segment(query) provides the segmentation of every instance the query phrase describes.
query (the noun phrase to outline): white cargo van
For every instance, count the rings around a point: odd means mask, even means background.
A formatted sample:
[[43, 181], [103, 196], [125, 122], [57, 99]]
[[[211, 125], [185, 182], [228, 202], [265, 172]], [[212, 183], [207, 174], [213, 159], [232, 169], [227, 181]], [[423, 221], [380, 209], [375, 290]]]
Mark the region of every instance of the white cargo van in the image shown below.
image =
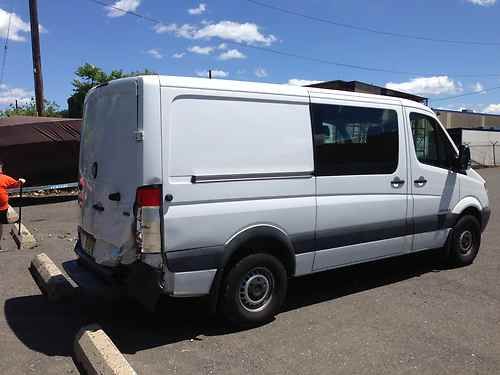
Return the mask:
[[426, 106], [401, 98], [283, 85], [165, 76], [146, 76], [116, 80], [92, 89], [85, 102], [80, 161], [80, 191], [81, 221], [76, 249], [80, 262], [90, 269], [136, 291], [137, 296], [166, 294], [174, 297], [209, 296], [214, 306], [235, 322], [251, 324], [265, 321], [277, 313], [285, 298], [289, 278], [368, 261], [430, 249], [441, 249], [455, 265], [469, 265], [478, 253], [482, 232], [488, 221], [490, 213], [485, 181], [469, 167], [470, 156], [466, 148], [457, 149], [433, 112]]

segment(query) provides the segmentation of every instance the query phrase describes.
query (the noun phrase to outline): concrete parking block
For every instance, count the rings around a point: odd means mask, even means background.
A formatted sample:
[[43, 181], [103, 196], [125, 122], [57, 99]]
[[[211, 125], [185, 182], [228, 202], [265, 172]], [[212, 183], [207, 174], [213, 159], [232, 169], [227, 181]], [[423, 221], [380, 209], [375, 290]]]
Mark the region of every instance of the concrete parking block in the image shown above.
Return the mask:
[[109, 337], [97, 323], [81, 328], [76, 337], [74, 343], [74, 356], [79, 365], [82, 366], [86, 373], [90, 375], [135, 375], [137, 374]]
[[20, 224], [21, 228], [20, 234], [19, 231], [19, 224], [13, 224], [10, 232], [12, 237], [16, 244], [19, 249], [32, 249], [38, 246], [38, 244], [35, 238], [26, 227], [22, 224]]
[[44, 252], [35, 256], [32, 260], [29, 269], [33, 278], [43, 293], [52, 301], [58, 301], [72, 296], [76, 290], [49, 257]]

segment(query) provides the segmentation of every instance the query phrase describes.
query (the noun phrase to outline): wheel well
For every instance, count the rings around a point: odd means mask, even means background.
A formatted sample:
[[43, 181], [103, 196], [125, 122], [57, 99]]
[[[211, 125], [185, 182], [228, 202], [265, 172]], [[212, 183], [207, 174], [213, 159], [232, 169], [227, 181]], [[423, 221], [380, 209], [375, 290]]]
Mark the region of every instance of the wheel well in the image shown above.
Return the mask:
[[287, 272], [288, 276], [292, 276], [295, 271], [295, 264], [294, 259], [287, 246], [279, 239], [269, 236], [261, 236], [252, 238], [239, 245], [237, 249], [232, 254], [224, 266], [225, 272], [228, 270], [241, 259], [248, 255], [261, 252], [270, 254], [274, 256], [282, 262]]
[[459, 217], [462, 217], [466, 215], [470, 215], [475, 217], [478, 221], [480, 225], [482, 225], [481, 220], [481, 214], [479, 210], [475, 207], [470, 206], [463, 210]]

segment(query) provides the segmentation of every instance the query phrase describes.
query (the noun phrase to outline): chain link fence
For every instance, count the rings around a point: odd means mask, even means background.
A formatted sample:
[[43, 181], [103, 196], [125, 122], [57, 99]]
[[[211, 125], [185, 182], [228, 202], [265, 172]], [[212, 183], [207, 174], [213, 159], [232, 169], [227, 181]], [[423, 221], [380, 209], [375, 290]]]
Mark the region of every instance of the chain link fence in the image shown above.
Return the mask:
[[479, 144], [464, 142], [464, 144], [469, 146], [471, 153], [471, 158], [473, 167], [494, 167], [500, 165], [500, 143], [496, 142], [494, 143], [490, 142], [487, 144]]

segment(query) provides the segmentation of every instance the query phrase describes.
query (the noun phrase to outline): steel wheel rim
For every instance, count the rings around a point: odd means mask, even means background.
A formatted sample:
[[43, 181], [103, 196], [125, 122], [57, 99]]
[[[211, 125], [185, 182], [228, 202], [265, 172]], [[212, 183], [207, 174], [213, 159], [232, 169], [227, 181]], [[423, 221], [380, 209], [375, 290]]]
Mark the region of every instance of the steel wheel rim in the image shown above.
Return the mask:
[[474, 237], [471, 231], [470, 230], [466, 230], [461, 233], [461, 234], [459, 238], [459, 248], [461, 253], [463, 254], [467, 254], [472, 251], [474, 244]]
[[256, 312], [261, 311], [267, 307], [271, 301], [275, 283], [273, 275], [266, 267], [258, 267], [249, 271], [241, 281], [239, 289], [239, 299], [240, 303], [244, 309], [250, 312]]

